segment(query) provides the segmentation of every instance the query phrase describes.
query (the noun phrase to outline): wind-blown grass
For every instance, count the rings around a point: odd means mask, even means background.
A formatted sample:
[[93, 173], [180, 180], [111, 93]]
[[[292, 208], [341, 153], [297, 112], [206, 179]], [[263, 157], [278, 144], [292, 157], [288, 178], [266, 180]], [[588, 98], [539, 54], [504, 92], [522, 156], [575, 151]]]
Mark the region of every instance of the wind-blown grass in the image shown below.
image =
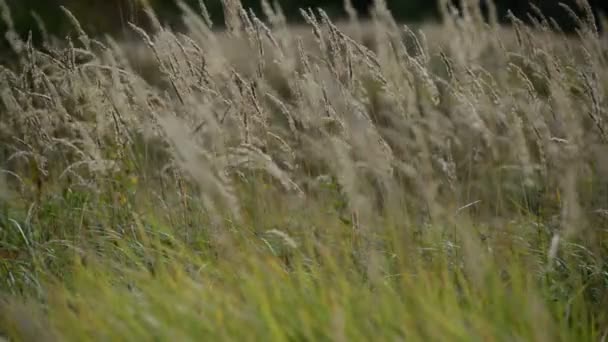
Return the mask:
[[183, 6], [186, 33], [177, 33], [159, 25], [151, 11], [152, 33], [131, 25], [145, 49], [143, 54], [109, 38], [102, 40], [87, 36], [66, 9], [67, 18], [75, 23], [74, 36], [38, 47], [14, 34], [4, 11], [16, 62], [0, 69], [0, 333], [14, 340], [422, 340], [603, 340], [608, 335], [608, 227], [608, 167], [605, 89], [608, 85], [608, 47], [589, 18], [582, 18], [576, 37], [552, 32], [550, 20], [539, 16], [537, 27], [526, 27], [514, 17], [512, 29], [503, 29], [472, 5], [458, 15], [445, 3], [441, 25], [417, 32], [394, 21], [382, 1], [377, 1], [371, 23], [363, 24], [353, 15], [347, 30], [340, 29], [321, 11], [301, 11], [309, 26], [305, 37], [290, 29], [280, 11], [264, 1], [265, 18], [256, 18], [235, 0], [225, 1], [227, 32], [215, 32], [206, 18]]

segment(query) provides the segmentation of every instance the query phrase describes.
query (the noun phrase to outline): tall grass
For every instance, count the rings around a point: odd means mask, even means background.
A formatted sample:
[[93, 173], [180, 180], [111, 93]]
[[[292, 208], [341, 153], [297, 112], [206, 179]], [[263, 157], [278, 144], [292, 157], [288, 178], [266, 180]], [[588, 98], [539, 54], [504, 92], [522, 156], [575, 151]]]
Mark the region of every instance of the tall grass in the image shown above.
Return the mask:
[[471, 340], [604, 341], [608, 335], [608, 179], [607, 126], [608, 46], [597, 30], [588, 6], [576, 36], [561, 35], [550, 19], [537, 15], [536, 26], [528, 27], [515, 17], [509, 30], [487, 19], [473, 2], [458, 13], [444, 0], [441, 24], [420, 32], [395, 22], [383, 2], [377, 0], [370, 23], [361, 23], [352, 10], [348, 29], [342, 29], [319, 10], [302, 10], [309, 32], [291, 30], [279, 8], [264, 1], [265, 18], [257, 18], [236, 0], [224, 0], [227, 31], [217, 33], [205, 13], [182, 6], [186, 33], [164, 28], [149, 10], [152, 32], [131, 25], [145, 50], [106, 38], [89, 37], [66, 8], [66, 17], [75, 27], [72, 36], [37, 46], [13, 33], [8, 7], [0, 3], [15, 61], [0, 68], [0, 334], [12, 340]]

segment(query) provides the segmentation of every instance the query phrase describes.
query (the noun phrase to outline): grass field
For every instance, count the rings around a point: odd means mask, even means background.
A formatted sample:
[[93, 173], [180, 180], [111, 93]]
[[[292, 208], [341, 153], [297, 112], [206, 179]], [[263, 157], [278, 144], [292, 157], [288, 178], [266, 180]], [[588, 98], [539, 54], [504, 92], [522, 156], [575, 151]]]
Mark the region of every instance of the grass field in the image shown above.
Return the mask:
[[303, 12], [308, 28], [290, 29], [278, 9], [266, 4], [264, 18], [257, 18], [242, 9], [236, 0], [225, 1], [227, 32], [217, 32], [201, 11], [184, 8], [185, 34], [156, 25], [153, 33], [130, 27], [140, 38], [138, 44], [88, 37], [68, 11], [65, 18], [75, 24], [72, 36], [37, 46], [14, 35], [4, 1], [0, 3], [15, 57], [0, 68], [0, 341], [168, 340], [353, 341], [363, 340], [480, 341], [607, 341], [608, 329], [608, 44], [588, 17], [580, 18], [580, 30], [574, 35], [557, 34], [550, 21], [539, 16], [535, 28], [516, 21], [505, 29], [470, 6], [458, 17], [445, 6], [442, 21], [415, 31], [395, 22], [379, 0], [370, 22], [335, 25], [323, 12]]

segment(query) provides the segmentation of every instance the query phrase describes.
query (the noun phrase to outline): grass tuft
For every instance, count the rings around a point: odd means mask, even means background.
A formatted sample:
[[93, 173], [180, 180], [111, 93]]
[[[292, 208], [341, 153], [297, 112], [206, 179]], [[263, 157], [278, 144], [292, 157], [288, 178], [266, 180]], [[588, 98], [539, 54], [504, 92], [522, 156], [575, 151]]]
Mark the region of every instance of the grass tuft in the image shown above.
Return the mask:
[[[608, 337], [608, 191], [607, 126], [608, 48], [590, 15], [577, 19], [580, 27], [575, 37], [553, 32], [547, 17], [528, 27], [515, 17], [509, 29], [485, 22], [479, 9], [467, 5], [459, 15], [444, 4], [441, 23], [415, 28], [398, 24], [381, 0], [377, 2], [370, 22], [361, 21], [351, 11], [349, 24], [335, 23], [321, 10], [301, 10], [308, 27], [288, 27], [278, 5], [262, 2], [266, 18], [258, 18], [235, 0], [224, 1], [228, 31], [214, 31], [203, 3], [195, 11], [182, 5], [185, 32], [175, 32], [157, 22], [151, 32], [130, 24], [141, 42], [121, 42], [89, 36], [66, 8], [64, 12], [76, 30], [74, 37], [51, 38], [41, 47], [8, 31], [15, 60], [0, 67], [0, 339], [19, 340], [483, 340], [600, 341]], [[12, 28], [9, 12], [2, 11], [2, 19]]]

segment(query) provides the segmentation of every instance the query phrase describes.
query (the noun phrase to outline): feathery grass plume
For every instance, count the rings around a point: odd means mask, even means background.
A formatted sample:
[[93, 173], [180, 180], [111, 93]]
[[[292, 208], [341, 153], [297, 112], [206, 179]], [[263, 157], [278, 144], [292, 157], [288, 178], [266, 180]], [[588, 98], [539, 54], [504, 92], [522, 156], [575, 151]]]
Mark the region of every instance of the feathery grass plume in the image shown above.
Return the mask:
[[23, 50], [24, 46], [24, 42], [16, 31], [15, 29], [15, 25], [12, 19], [10, 7], [8, 5], [5, 0], [0, 0], [0, 18], [6, 26], [6, 32], [4, 32], [4, 37], [9, 44], [14, 53], [15, 53], [19, 56]]
[[85, 49], [89, 50], [90, 48], [90, 40], [88, 36], [81, 26], [79, 21], [78, 20], [72, 13], [70, 10], [63, 6], [60, 6], [61, 9], [75, 29], [78, 35], [78, 38], [83, 45]]
[[150, 30], [131, 24], [137, 40], [88, 37], [77, 29], [78, 40], [46, 41], [40, 49], [24, 38], [19, 62], [0, 67], [0, 290], [8, 294], [10, 303], [28, 302], [34, 313], [28, 320], [0, 318], [0, 331], [18, 341], [35, 329], [21, 329], [33, 321], [61, 340], [113, 339], [274, 340], [296, 339], [437, 340], [521, 339], [545, 341], [601, 339], [606, 327], [606, 176], [606, 46], [585, 26], [574, 37], [550, 31], [551, 19], [536, 13], [534, 28], [513, 17], [510, 28], [484, 18], [477, 1], [465, 1], [459, 14], [450, 0], [441, 2], [441, 23], [401, 26], [395, 21], [385, 1], [376, 1], [370, 22], [356, 18], [349, 0], [344, 5], [351, 17], [348, 23], [337, 22], [321, 9], [302, 9], [305, 26], [288, 24], [277, 2], [263, 1], [264, 21], [236, 0], [224, 1], [228, 31], [213, 27], [203, 2], [196, 11], [179, 2], [185, 28], [181, 33], [162, 25], [149, 6]]
[[241, 11], [244, 10], [239, 0], [223, 0], [221, 1], [224, 13], [224, 19], [227, 30], [229, 34], [235, 37], [240, 37], [242, 33], [244, 23], [241, 17]]
[[166, 137], [172, 144], [175, 154], [176, 163], [194, 179], [201, 188], [204, 203], [210, 215], [214, 218], [215, 224], [219, 224], [221, 221], [222, 210], [227, 210], [237, 221], [240, 217], [240, 211], [238, 200], [234, 195], [234, 191], [231, 187], [229, 180], [226, 176], [226, 161], [222, 162], [221, 156], [215, 156], [209, 151], [199, 149], [195, 143], [187, 139], [189, 136], [184, 136], [185, 126], [177, 119], [168, 117], [166, 118], [160, 117], [159, 122], [165, 133]]
[[213, 28], [213, 23], [211, 19], [211, 17], [203, 0], [199, 0], [199, 6], [202, 16], [205, 21], [210, 30], [211, 29]]
[[344, 9], [348, 16], [351, 23], [356, 23], [358, 19], [358, 15], [353, 5], [351, 0], [344, 0], [343, 5]]
[[41, 35], [41, 39], [43, 43], [43, 44], [47, 44], [51, 41], [49, 40], [51, 39], [45, 24], [43, 20], [39, 14], [32, 10], [31, 15], [32, 17], [36, 23], [38, 29]]

